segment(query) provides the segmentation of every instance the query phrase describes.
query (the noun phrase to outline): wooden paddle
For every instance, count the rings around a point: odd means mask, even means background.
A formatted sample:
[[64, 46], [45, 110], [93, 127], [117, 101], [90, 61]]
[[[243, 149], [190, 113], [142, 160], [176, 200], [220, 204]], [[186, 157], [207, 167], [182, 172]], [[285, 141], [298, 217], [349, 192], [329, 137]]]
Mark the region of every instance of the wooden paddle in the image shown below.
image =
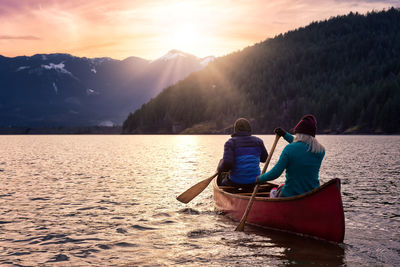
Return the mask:
[[[248, 214], [251, 208], [254, 201], [260, 185], [258, 183], [255, 187], [250, 200], [245, 211], [239, 224], [236, 228], [235, 231], [242, 231], [244, 230], [244, 226], [247, 219]], [[272, 155], [275, 149], [277, 144], [280, 137], [278, 134], [276, 134], [274, 142], [263, 169], [261, 174], [265, 173], [270, 161], [272, 157]]]
[[177, 200], [183, 203], [187, 203], [189, 202], [195, 197], [203, 191], [209, 184], [218, 174], [218, 172], [217, 172], [210, 177], [194, 185], [187, 190], [181, 194], [176, 198]]

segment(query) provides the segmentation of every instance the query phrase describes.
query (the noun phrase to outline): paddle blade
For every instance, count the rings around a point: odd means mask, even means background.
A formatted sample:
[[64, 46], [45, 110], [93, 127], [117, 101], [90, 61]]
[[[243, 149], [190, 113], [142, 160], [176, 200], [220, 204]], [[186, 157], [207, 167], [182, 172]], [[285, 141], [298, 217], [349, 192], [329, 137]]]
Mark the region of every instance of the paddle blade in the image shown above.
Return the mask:
[[214, 174], [214, 175], [194, 185], [184, 192], [177, 197], [177, 200], [185, 204], [189, 202], [195, 197], [203, 191], [209, 184], [213, 179], [215, 177], [219, 174], [217, 173]]
[[241, 221], [237, 227], [236, 226], [235, 231], [238, 231], [243, 232], [244, 230], [245, 221], [243, 220], [241, 220]]
[[[244, 231], [244, 226], [246, 222], [248, 214], [249, 214], [251, 208], [259, 188], [259, 184], [257, 184], [254, 188], [254, 190], [249, 202], [243, 215], [241, 220], [239, 224], [236, 228], [235, 231]], [[269, 154], [264, 167], [262, 173], [265, 173], [268, 165], [270, 161], [277, 144], [280, 137], [277, 133], [271, 150]]]
[[236, 228], [235, 231], [244, 231], [244, 227], [247, 219], [247, 217], [249, 213], [258, 191], [260, 185], [258, 183], [254, 188], [251, 198], [245, 211], [239, 224]]

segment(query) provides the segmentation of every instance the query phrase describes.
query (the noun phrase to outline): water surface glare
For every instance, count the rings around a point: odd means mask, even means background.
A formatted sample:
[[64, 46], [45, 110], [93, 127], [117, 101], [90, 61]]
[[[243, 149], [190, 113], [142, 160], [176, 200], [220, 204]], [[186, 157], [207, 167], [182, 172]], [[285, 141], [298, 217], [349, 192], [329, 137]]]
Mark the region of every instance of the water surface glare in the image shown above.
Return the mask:
[[[211, 186], [187, 205], [178, 202], [175, 197], [195, 183], [212, 175], [223, 152], [223, 145], [229, 136], [199, 135], [188, 136], [178, 135], [27, 135], [23, 136], [0, 136], [0, 265], [11, 266], [83, 266], [87, 265], [102, 266], [130, 265], [165, 266], [177, 265], [194, 266], [258, 266], [303, 265], [397, 266], [400, 262], [400, 136], [317, 136], [327, 150], [321, 169], [320, 178], [323, 183], [336, 177], [341, 179], [346, 225], [345, 244], [337, 245], [285, 233], [246, 226], [246, 232], [233, 232], [237, 224], [214, 210]], [[286, 142], [280, 139], [269, 168], [275, 164]], [[274, 139], [273, 135], [260, 135], [269, 151]], [[276, 182], [284, 182], [283, 175]]]

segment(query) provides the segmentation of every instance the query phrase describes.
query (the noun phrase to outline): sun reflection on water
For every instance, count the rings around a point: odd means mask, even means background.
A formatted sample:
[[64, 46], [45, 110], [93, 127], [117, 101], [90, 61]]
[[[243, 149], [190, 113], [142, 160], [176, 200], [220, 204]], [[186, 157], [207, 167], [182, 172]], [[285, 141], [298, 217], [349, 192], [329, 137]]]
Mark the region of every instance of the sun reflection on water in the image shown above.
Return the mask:
[[[173, 148], [173, 153], [174, 157], [169, 159], [171, 160], [170, 165], [174, 173], [179, 176], [183, 175], [187, 177], [196, 176], [198, 170], [200, 158], [199, 150], [199, 143], [198, 136], [186, 135], [179, 135], [174, 137], [172, 144]], [[187, 185], [193, 181], [190, 179], [179, 179], [178, 184], [180, 186]]]

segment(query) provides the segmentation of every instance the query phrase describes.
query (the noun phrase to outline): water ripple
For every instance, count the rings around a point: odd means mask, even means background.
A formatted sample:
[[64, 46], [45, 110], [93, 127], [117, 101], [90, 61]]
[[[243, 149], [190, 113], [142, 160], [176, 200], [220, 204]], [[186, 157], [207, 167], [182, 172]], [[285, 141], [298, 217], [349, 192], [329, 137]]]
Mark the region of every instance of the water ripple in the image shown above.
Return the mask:
[[148, 230], [155, 230], [158, 228], [149, 227], [138, 225], [132, 225], [131, 227], [135, 229], [143, 231]]

